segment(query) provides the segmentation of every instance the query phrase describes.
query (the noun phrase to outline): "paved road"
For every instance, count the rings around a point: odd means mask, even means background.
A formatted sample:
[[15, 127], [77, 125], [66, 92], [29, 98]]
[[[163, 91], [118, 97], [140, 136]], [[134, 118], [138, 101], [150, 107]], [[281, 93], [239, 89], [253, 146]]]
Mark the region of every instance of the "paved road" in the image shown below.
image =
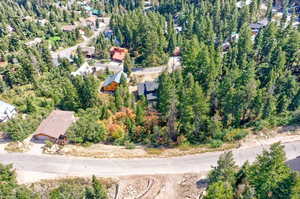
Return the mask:
[[85, 47], [89, 45], [91, 41], [95, 38], [108, 27], [109, 23], [106, 19], [107, 23], [103, 24], [98, 30], [94, 32], [92, 36], [86, 39], [82, 42], [74, 46], [53, 52], [51, 53], [52, 59], [53, 64], [57, 66], [58, 64], [58, 58], [66, 58], [70, 59], [71, 56], [74, 51], [79, 47]]
[[[39, 178], [46, 178], [50, 175], [65, 176], [90, 176], [94, 174], [101, 177], [112, 176], [135, 175], [158, 174], [174, 174], [194, 172], [201, 173], [205, 173], [210, 170], [212, 165], [216, 165], [219, 155], [223, 152], [211, 152], [202, 154], [170, 158], [159, 158], [137, 159], [105, 159], [83, 158], [69, 157], [50, 155], [33, 155], [18, 153], [12, 153], [0, 154], [0, 162], [7, 164], [9, 163], [13, 163], [18, 172], [28, 173], [23, 178], [28, 181], [34, 181], [35, 179], [29, 180], [32, 172], [39, 172]], [[256, 155], [260, 153], [263, 148], [268, 148], [267, 144], [266, 146], [259, 146], [248, 148], [235, 149], [233, 151], [235, 159], [238, 165], [242, 165], [247, 160], [251, 162], [255, 160]], [[284, 144], [287, 155], [287, 159], [290, 160], [291, 166], [299, 168], [299, 161], [294, 161], [300, 154], [300, 141], [289, 142]]]

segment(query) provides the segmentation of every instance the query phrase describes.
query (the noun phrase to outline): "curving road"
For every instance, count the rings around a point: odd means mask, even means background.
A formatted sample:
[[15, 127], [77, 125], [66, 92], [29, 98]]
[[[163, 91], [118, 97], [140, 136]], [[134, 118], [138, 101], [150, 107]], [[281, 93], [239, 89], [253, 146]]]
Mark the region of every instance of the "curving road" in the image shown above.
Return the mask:
[[[49, 155], [32, 155], [21, 153], [12, 153], [0, 154], [0, 162], [5, 164], [12, 163], [18, 172], [22, 173], [23, 182], [30, 182], [45, 178], [49, 176], [89, 176], [93, 175], [104, 177], [112, 176], [135, 175], [162, 174], [198, 173], [207, 173], [211, 168], [211, 166], [216, 165], [219, 155], [223, 152], [211, 152], [202, 154], [170, 158], [159, 158], [137, 159], [105, 159], [83, 158]], [[233, 152], [235, 159], [238, 165], [242, 165], [247, 160], [251, 162], [255, 160], [255, 157], [265, 148], [269, 148], [266, 144], [265, 146], [258, 146], [247, 148], [234, 149]], [[300, 169], [300, 159], [296, 159], [300, 154], [300, 141], [293, 141], [295, 142], [284, 143], [287, 159], [292, 160], [290, 165], [295, 169]], [[32, 173], [38, 173], [38, 178], [32, 177]]]
[[93, 39], [97, 37], [100, 33], [105, 31], [108, 27], [109, 23], [109, 19], [106, 19], [106, 22], [100, 26], [100, 28], [96, 31], [95, 31], [91, 37], [84, 39], [84, 41], [74, 46], [70, 47], [60, 50], [56, 51], [51, 53], [52, 59], [53, 64], [56, 66], [60, 63], [58, 63], [58, 58], [66, 58], [70, 59], [74, 51], [76, 51], [78, 47], [82, 47], [81, 48], [88, 46]]

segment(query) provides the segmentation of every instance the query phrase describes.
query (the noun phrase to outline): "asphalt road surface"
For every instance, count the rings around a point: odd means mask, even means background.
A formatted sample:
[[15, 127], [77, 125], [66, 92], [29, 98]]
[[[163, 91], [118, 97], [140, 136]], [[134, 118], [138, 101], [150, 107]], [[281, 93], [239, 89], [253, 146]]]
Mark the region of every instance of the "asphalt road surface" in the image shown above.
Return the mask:
[[58, 62], [58, 58], [66, 58], [70, 59], [70, 56], [71, 58], [73, 52], [77, 50], [78, 47], [82, 47], [81, 48], [88, 46], [91, 41], [95, 38], [102, 32], [104, 32], [107, 28], [109, 24], [108, 23], [110, 22], [107, 22], [101, 26], [98, 30], [94, 32], [92, 36], [86, 39], [82, 42], [74, 46], [53, 52], [51, 53], [52, 59], [53, 64], [57, 66], [59, 64]]
[[[0, 154], [0, 162], [5, 164], [12, 163], [17, 170], [17, 171], [27, 173], [29, 178], [30, 172], [36, 172], [41, 174], [40, 178], [44, 178], [42, 176], [52, 175], [63, 176], [89, 176], [94, 175], [104, 177], [108, 177], [130, 175], [168, 174], [195, 173], [206, 173], [210, 170], [212, 166], [216, 165], [219, 155], [224, 152], [211, 152], [202, 154], [170, 158], [158, 158], [136, 159], [106, 159], [84, 158], [50, 155], [31, 155], [24, 153], [10, 153]], [[254, 161], [257, 154], [261, 153], [264, 148], [268, 148], [270, 146], [254, 146], [256, 147], [235, 149], [233, 151], [235, 159], [238, 165], [242, 165], [247, 160], [251, 162]], [[300, 154], [300, 141], [295, 141], [284, 144], [289, 165], [295, 169], [300, 169], [300, 162], [297, 158]]]

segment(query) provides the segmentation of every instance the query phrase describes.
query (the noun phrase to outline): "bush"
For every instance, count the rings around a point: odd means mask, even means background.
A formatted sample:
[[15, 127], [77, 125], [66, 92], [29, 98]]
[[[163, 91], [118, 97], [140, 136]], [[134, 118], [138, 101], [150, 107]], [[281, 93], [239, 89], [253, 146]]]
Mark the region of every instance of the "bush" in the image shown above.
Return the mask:
[[300, 125], [300, 110], [298, 111], [296, 111], [292, 116], [289, 122], [290, 125]]
[[134, 143], [127, 141], [126, 140], [124, 144], [126, 149], [135, 149], [135, 147], [136, 147]]
[[105, 127], [102, 123], [98, 123], [98, 122], [89, 117], [84, 117], [82, 118], [81, 118], [75, 123], [71, 126], [67, 133], [68, 137], [71, 142], [80, 143], [85, 143], [89, 142], [94, 143], [98, 143], [106, 140], [107, 132]]
[[223, 141], [221, 140], [212, 140], [210, 143], [210, 147], [213, 148], [218, 148], [222, 146], [223, 145]]
[[254, 126], [254, 129], [253, 130], [257, 132], [257, 131], [261, 131], [262, 130], [270, 127], [270, 125], [268, 121], [264, 120], [258, 120], [260, 121], [256, 121], [253, 126]]
[[25, 119], [23, 119], [20, 117], [15, 118], [5, 123], [1, 124], [0, 129], [2, 131], [8, 134], [9, 137], [14, 141], [22, 141], [35, 131], [40, 122], [40, 119], [37, 119], [31, 116], [30, 116]]
[[242, 139], [243, 138], [248, 134], [247, 130], [243, 129], [232, 129], [228, 130], [223, 138], [224, 141], [230, 142]]
[[54, 144], [54, 143], [48, 140], [46, 140], [45, 143], [45, 147], [47, 148], [51, 148]]

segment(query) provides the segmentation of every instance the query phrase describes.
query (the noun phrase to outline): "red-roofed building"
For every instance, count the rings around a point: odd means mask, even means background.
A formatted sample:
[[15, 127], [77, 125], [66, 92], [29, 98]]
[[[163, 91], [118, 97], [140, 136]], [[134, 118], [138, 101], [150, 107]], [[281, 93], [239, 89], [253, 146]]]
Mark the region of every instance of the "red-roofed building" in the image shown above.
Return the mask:
[[125, 59], [125, 57], [128, 52], [128, 50], [124, 48], [116, 47], [112, 47], [110, 50], [112, 60], [116, 61], [121, 62]]

